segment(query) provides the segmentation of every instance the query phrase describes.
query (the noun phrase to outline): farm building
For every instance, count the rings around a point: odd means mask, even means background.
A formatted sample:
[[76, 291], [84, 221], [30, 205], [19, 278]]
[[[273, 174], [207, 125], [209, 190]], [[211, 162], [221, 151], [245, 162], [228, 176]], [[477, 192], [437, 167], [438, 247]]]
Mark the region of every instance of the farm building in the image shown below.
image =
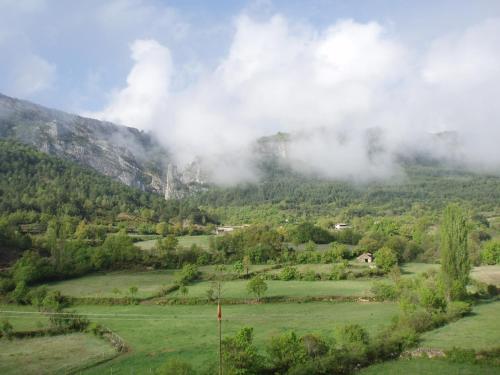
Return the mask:
[[350, 226], [344, 223], [338, 223], [335, 225], [335, 229], [340, 230], [350, 228]]
[[233, 230], [244, 228], [250, 226], [247, 224], [243, 224], [245, 225], [237, 226], [227, 226], [217, 227], [215, 231], [215, 233], [218, 235], [225, 234], [235, 231]]
[[364, 253], [362, 254], [356, 258], [358, 262], [371, 263], [373, 262], [373, 255], [370, 253]]

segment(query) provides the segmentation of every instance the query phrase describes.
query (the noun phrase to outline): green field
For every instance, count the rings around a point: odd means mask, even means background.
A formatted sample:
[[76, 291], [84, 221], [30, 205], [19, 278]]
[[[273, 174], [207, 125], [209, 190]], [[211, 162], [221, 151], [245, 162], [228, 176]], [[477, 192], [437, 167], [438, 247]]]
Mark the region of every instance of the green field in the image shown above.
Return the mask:
[[48, 318], [40, 314], [31, 314], [31, 312], [36, 312], [35, 308], [29, 305], [0, 304], [0, 320], [7, 319], [12, 324], [15, 331], [21, 331], [36, 330], [42, 328], [46, 328], [48, 325]]
[[[208, 250], [209, 246], [209, 239], [214, 235], [200, 235], [196, 236], [183, 236], [177, 237], [180, 246], [188, 248], [192, 245], [195, 244], [204, 250]], [[136, 242], [135, 245], [144, 250], [149, 250], [153, 249], [156, 244], [157, 238], [152, 240], [148, 240]]]
[[[178, 357], [189, 361], [196, 369], [209, 360], [216, 361], [217, 345], [217, 330], [216, 309], [215, 305], [176, 306], [138, 305], [140, 306], [80, 306], [77, 310], [83, 313], [102, 313], [111, 315], [93, 316], [92, 320], [103, 324], [119, 334], [132, 348], [131, 352], [123, 355], [107, 363], [85, 372], [91, 374], [109, 373], [111, 366], [114, 374], [145, 373], [160, 366], [167, 358]], [[397, 305], [390, 303], [322, 303], [242, 305], [233, 305], [223, 306], [223, 327], [224, 335], [231, 335], [244, 326], [254, 327], [255, 340], [258, 347], [263, 348], [271, 336], [292, 329], [301, 334], [316, 332], [326, 335], [333, 334], [335, 327], [350, 323], [359, 323], [373, 333], [383, 326], [389, 324], [391, 317], [397, 313]]]
[[[72, 279], [48, 284], [50, 289], [59, 290], [64, 295], [75, 297], [121, 297], [129, 295], [128, 289], [132, 286], [136, 286], [138, 290], [137, 296], [142, 298], [151, 296], [158, 292], [162, 286], [168, 286], [173, 284], [175, 270], [166, 270], [164, 271], [146, 271], [142, 272], [122, 271], [94, 274], [75, 279]], [[119, 293], [114, 292], [119, 291]]]
[[[369, 296], [371, 287], [373, 282], [370, 280], [351, 280], [329, 281], [291, 281], [269, 280], [265, 282], [269, 285], [265, 297], [275, 297], [280, 296], [284, 297], [331, 296]], [[248, 280], [236, 280], [234, 281], [228, 281], [223, 283], [222, 292], [223, 297], [228, 298], [255, 298], [247, 293], [246, 287]], [[198, 282], [188, 287], [188, 297], [206, 297], [206, 291], [211, 287], [211, 282]]]
[[12, 374], [21, 374], [25, 375], [34, 374], [63, 374], [87, 367], [114, 357], [116, 353], [115, 349], [107, 342], [90, 334], [76, 333], [72, 334], [34, 338], [7, 340], [0, 340], [0, 373], [5, 375]]
[[455, 346], [463, 348], [481, 350], [500, 346], [500, 301], [485, 303], [478, 305], [473, 308], [473, 314], [458, 321], [424, 334], [421, 346], [427, 348], [450, 349]]
[[404, 360], [404, 359], [377, 364], [361, 370], [356, 374], [363, 375], [434, 375], [436, 374], [443, 375], [496, 375], [500, 371], [499, 367], [488, 365], [482, 365], [454, 363], [440, 359], [432, 359], [421, 358], [417, 359]]
[[480, 281], [500, 287], [500, 265], [492, 265], [490, 266], [485, 266], [475, 267], [472, 271], [470, 276]]

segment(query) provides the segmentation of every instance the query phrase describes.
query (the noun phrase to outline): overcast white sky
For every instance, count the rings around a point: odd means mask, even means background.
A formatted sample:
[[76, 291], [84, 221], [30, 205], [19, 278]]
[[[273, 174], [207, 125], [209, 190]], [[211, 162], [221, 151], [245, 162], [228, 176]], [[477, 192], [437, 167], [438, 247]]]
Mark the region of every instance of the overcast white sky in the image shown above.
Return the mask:
[[[217, 163], [237, 154], [243, 164], [224, 165], [225, 174], [218, 179], [242, 178], [252, 174], [244, 162], [251, 139], [281, 131], [303, 135], [290, 148], [295, 165], [333, 177], [384, 176], [393, 173], [393, 154], [403, 149], [416, 149], [446, 155], [449, 149], [429, 143], [428, 134], [450, 130], [460, 132], [460, 156], [471, 165], [498, 171], [500, 159], [497, 143], [500, 139], [500, 1], [325, 1], [192, 1], [126, 0], [69, 2], [61, 0], [0, 0], [0, 92], [72, 112], [76, 112], [155, 132], [176, 154], [180, 162], [188, 162], [197, 154]], [[369, 156], [367, 141], [377, 128], [376, 140], [383, 152]]]

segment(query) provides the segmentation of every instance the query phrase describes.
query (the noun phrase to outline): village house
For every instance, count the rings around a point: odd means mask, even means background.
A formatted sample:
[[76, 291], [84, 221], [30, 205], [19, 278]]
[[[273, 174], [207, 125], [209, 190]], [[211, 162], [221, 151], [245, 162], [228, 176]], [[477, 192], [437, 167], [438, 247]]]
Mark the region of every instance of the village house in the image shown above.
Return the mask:
[[373, 261], [373, 256], [371, 253], [367, 252], [362, 254], [356, 258], [357, 260], [357, 261], [365, 263], [372, 263]]
[[214, 234], [219, 235], [230, 233], [237, 229], [241, 229], [250, 226], [247, 224], [243, 224], [245, 225], [237, 226], [225, 226], [217, 227]]
[[335, 225], [335, 229], [339, 230], [343, 230], [344, 229], [350, 228], [350, 226], [344, 223], [338, 223]]

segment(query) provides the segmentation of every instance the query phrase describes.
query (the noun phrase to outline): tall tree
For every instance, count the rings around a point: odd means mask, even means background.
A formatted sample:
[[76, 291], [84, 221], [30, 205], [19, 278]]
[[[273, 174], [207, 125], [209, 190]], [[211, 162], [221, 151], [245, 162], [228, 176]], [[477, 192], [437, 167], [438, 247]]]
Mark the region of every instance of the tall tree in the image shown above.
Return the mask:
[[466, 216], [461, 208], [455, 204], [450, 204], [445, 209], [441, 225], [441, 243], [440, 247], [441, 255], [441, 267], [445, 290], [448, 300], [459, 299], [463, 298], [466, 294], [466, 288], [471, 267], [468, 250], [468, 245], [467, 241], [468, 235], [468, 228]]

